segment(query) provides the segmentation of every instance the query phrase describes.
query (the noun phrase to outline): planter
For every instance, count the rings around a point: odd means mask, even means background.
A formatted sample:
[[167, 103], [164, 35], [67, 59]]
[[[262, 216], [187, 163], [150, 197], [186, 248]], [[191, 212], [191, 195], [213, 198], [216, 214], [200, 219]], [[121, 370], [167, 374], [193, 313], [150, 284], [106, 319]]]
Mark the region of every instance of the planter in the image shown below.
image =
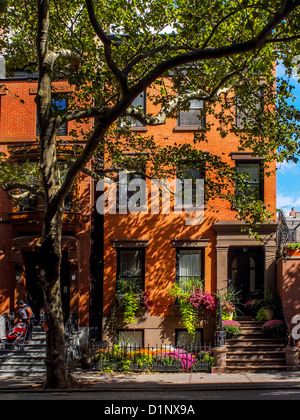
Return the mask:
[[272, 309], [268, 309], [264, 308], [264, 310], [265, 316], [267, 321], [272, 320], [274, 316], [274, 310]]
[[287, 256], [294, 257], [292, 256], [299, 257], [300, 257], [300, 250], [298, 249], [294, 249], [288, 248], [286, 249], [287, 255]]
[[233, 320], [234, 312], [224, 311], [223, 309], [222, 314], [222, 319], [225, 320]]

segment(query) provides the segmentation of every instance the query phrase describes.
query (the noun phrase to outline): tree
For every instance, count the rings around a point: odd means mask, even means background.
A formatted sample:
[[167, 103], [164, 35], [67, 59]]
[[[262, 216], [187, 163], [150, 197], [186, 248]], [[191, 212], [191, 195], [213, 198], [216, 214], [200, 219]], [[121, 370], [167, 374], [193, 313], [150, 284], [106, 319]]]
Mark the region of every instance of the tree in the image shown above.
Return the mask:
[[[135, 150], [147, 149], [152, 152], [154, 170], [158, 170], [164, 164], [181, 159], [183, 155], [206, 162], [214, 173], [219, 175], [207, 183], [211, 196], [222, 193], [226, 199], [235, 199], [224, 191], [225, 183], [220, 181], [225, 173], [229, 180], [237, 179], [234, 171], [222, 164], [222, 158], [194, 149], [192, 145], [184, 147], [157, 147], [151, 138], [132, 136], [129, 130], [116, 124], [120, 118], [131, 117], [147, 125], [164, 124], [167, 117], [176, 117], [179, 109], [188, 109], [191, 99], [206, 100], [206, 112], [215, 115], [222, 138], [233, 132], [240, 137], [241, 149], [251, 148], [255, 154], [265, 157], [265, 161], [296, 159], [298, 154], [299, 118], [294, 108], [287, 105], [287, 100], [292, 94], [288, 85], [274, 76], [274, 63], [282, 61], [287, 69], [291, 69], [293, 58], [299, 50], [300, 38], [300, 0], [272, 1], [193, 0], [189, 1], [147, 0], [85, 0], [37, 0], [6, 0], [6, 11], [0, 16], [0, 24], [3, 29], [1, 42], [9, 69], [28, 67], [38, 70], [39, 78], [36, 98], [39, 133], [40, 160], [37, 167], [30, 162], [15, 171], [15, 178], [11, 178], [6, 156], [2, 156], [1, 186], [13, 197], [20, 198], [20, 188], [26, 195], [38, 192], [45, 202], [43, 228], [39, 249], [39, 272], [45, 299], [46, 312], [50, 330], [47, 346], [47, 387], [66, 387], [69, 383], [65, 360], [63, 321], [60, 296], [60, 274], [63, 203], [79, 172], [94, 174], [92, 160], [97, 162], [98, 176], [105, 172], [104, 156], [125, 166], [130, 164], [121, 154], [125, 136]], [[94, 127], [69, 155], [67, 171], [62, 178], [58, 159], [59, 144], [56, 130], [63, 124], [70, 121], [82, 122], [94, 118]], [[67, 110], [62, 111], [52, 106], [51, 82], [58, 76], [64, 77], [76, 88]], [[131, 106], [134, 99], [151, 85], [156, 87], [156, 94], [149, 99], [161, 108], [157, 115], [147, 115], [139, 108]], [[241, 217], [260, 223], [268, 213], [257, 201], [251, 210], [242, 200], [236, 204]], [[243, 125], [235, 125], [234, 111], [237, 104], [244, 112]], [[205, 141], [205, 133], [212, 128], [208, 124], [195, 135], [195, 142]]]

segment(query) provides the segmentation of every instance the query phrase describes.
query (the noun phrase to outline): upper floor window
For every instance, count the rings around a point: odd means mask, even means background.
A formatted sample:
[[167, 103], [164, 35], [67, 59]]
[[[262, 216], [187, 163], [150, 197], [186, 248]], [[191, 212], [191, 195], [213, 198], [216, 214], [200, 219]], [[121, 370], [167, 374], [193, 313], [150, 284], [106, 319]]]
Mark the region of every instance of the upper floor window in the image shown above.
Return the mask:
[[176, 262], [176, 283], [184, 289], [189, 282], [194, 279], [200, 281], [202, 281], [204, 277], [204, 249], [177, 249]]
[[236, 165], [238, 172], [242, 174], [247, 174], [249, 177], [246, 187], [243, 191], [237, 190], [237, 194], [249, 195], [249, 196], [253, 197], [258, 200], [262, 200], [262, 202], [264, 198], [263, 183], [263, 171], [262, 166], [260, 162], [238, 162]]
[[181, 110], [179, 111], [178, 120], [178, 126], [185, 127], [201, 127], [205, 125], [205, 102], [202, 100], [191, 100], [189, 103], [189, 110]]
[[177, 167], [177, 178], [181, 180], [182, 184], [182, 199], [184, 202], [185, 195], [184, 184], [184, 180], [190, 179], [192, 182], [192, 200], [191, 205], [195, 205], [197, 201], [197, 194], [205, 192], [196, 188], [196, 181], [205, 179], [205, 168], [203, 163], [200, 164], [196, 163], [192, 164], [192, 162], [183, 162]]
[[[52, 108], [54, 112], [54, 113], [65, 112], [67, 109], [67, 101], [65, 98], [59, 99], [60, 98], [55, 98], [55, 94], [52, 100]], [[59, 127], [57, 131], [57, 136], [67, 136], [68, 134], [68, 123], [66, 122]], [[37, 120], [36, 129], [36, 133], [37, 137], [39, 135], [38, 122]]]
[[246, 99], [248, 103], [243, 103], [240, 99], [236, 98], [235, 111], [235, 125], [240, 128], [244, 127], [246, 123], [249, 118], [253, 119], [263, 110], [264, 106], [263, 107], [264, 91], [262, 87], [256, 94], [249, 100], [248, 96]]
[[134, 288], [137, 287], [143, 290], [144, 286], [144, 281], [145, 249], [128, 249], [118, 249], [117, 254], [117, 284], [120, 278], [121, 280], [126, 282], [131, 283]]
[[[57, 112], [66, 111], [67, 109], [67, 100], [65, 99], [52, 99], [53, 105], [54, 112], [56, 110]], [[68, 134], [68, 124], [66, 123], [62, 124], [57, 131], [57, 135], [60, 136], [67, 136]]]
[[[139, 109], [144, 113], [146, 112], [146, 93], [144, 90], [141, 94], [136, 97], [132, 103], [132, 107]], [[131, 127], [141, 127], [145, 126], [134, 118], [130, 117], [123, 117], [122, 119], [121, 117], [120, 125], [123, 126], [128, 125]]]

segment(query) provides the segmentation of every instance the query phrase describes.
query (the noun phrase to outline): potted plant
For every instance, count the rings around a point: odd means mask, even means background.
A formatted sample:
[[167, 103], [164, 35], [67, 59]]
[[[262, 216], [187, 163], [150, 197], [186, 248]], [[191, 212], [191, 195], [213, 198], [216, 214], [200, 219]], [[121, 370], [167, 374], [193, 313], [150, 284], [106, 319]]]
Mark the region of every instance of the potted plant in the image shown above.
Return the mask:
[[264, 309], [265, 315], [267, 320], [272, 320], [274, 316], [274, 312], [276, 307], [276, 301], [274, 293], [272, 291], [268, 291], [264, 300]]
[[176, 301], [179, 306], [180, 314], [183, 323], [189, 334], [195, 335], [197, 326], [198, 326], [200, 320], [206, 315], [215, 315], [216, 309], [216, 302], [214, 296], [203, 289], [203, 282], [196, 279], [191, 278], [179, 285], [175, 284], [169, 291], [169, 295], [176, 298]]
[[236, 291], [231, 287], [229, 287], [226, 291], [225, 293], [221, 294], [217, 293], [216, 296], [219, 300], [220, 298], [222, 313], [222, 319], [225, 320], [231, 320], [235, 318], [236, 316], [236, 305], [239, 301], [239, 293], [241, 293]]
[[116, 296], [115, 295], [118, 306], [122, 308], [123, 310], [124, 321], [128, 324], [135, 322], [137, 312], [141, 305], [149, 309], [151, 305], [148, 294], [142, 290], [140, 288], [134, 280], [130, 280], [119, 278], [117, 284]]
[[280, 338], [284, 336], [285, 330], [285, 326], [283, 321], [274, 319], [272, 320], [270, 320], [263, 324], [262, 329], [263, 334], [265, 334], [270, 337], [276, 338]]
[[223, 327], [226, 332], [226, 335], [229, 339], [230, 337], [238, 335], [241, 331], [241, 326], [239, 322], [232, 320], [224, 320], [223, 323]]
[[292, 244], [287, 244], [286, 249], [288, 257], [289, 256], [300, 256], [300, 243], [290, 243]]

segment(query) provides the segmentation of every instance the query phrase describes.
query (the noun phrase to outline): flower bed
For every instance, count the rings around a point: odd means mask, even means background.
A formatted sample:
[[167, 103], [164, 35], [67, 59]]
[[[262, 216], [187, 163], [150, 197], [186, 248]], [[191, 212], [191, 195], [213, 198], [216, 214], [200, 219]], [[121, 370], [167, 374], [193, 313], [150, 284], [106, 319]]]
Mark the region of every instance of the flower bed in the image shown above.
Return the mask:
[[212, 349], [209, 347], [191, 347], [186, 349], [168, 348], [121, 348], [117, 345], [106, 349], [100, 349], [96, 350], [91, 358], [91, 367], [96, 370], [105, 371], [115, 371], [130, 372], [134, 371], [177, 372], [208, 371], [213, 363]]

